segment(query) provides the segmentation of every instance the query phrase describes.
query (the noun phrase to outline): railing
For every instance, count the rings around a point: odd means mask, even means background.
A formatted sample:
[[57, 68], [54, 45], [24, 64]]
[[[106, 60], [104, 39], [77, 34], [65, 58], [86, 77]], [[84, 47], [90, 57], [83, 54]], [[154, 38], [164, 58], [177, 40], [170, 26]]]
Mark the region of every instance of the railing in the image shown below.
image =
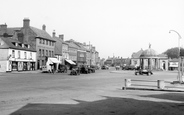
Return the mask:
[[141, 89], [150, 89], [165, 90], [177, 90], [184, 91], [184, 84], [174, 84], [174, 83], [170, 81], [159, 80], [155, 81], [157, 80], [153, 81], [155, 80], [141, 80], [129, 79], [125, 79], [125, 84], [123, 88], [121, 88], [125, 90], [128, 89], [132, 88], [136, 89], [134, 88]]

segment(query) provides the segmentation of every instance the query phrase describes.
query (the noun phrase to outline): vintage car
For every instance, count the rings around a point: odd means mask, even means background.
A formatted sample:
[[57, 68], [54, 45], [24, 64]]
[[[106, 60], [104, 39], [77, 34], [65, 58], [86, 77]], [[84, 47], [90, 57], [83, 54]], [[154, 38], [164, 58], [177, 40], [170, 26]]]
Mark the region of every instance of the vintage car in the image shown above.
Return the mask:
[[153, 74], [153, 72], [151, 70], [147, 69], [139, 69], [135, 71], [135, 75], [139, 75], [137, 74], [142, 75], [144, 74], [148, 75], [148, 76]]
[[88, 67], [88, 68], [90, 72], [91, 73], [95, 73], [96, 68], [94, 67], [96, 66], [92, 66]]
[[89, 67], [85, 65], [81, 65], [80, 70], [81, 73], [85, 73], [86, 74], [90, 73], [90, 71]]
[[106, 65], [104, 65], [100, 68], [104, 70], [108, 69], [110, 68]]
[[78, 67], [73, 67], [71, 70], [70, 75], [80, 75], [80, 68]]

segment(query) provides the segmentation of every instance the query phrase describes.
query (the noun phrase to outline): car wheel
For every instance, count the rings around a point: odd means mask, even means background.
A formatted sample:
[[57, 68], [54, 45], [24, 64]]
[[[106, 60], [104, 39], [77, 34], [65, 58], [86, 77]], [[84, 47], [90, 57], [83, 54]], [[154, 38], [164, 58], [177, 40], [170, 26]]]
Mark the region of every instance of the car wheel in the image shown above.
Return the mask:
[[148, 72], [147, 75], [148, 76], [151, 74]]

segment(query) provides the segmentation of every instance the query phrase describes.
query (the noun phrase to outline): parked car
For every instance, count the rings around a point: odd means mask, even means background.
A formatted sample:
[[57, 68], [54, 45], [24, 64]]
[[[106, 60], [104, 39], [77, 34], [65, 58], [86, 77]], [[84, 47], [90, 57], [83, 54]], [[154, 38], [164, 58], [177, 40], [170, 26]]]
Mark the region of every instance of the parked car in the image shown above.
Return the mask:
[[125, 65], [127, 66], [122, 66], [122, 70], [136, 70], [136, 67], [133, 65]]
[[81, 73], [85, 73], [86, 74], [90, 73], [90, 68], [89, 70], [88, 66], [84, 65], [81, 65], [80, 70]]
[[110, 68], [106, 65], [104, 65], [100, 68], [104, 70], [108, 69]]
[[91, 66], [87, 69], [89, 69], [90, 73], [95, 73], [96, 67], [95, 66]]
[[120, 66], [115, 66], [115, 69], [118, 70], [120, 69]]
[[70, 73], [70, 75], [80, 75], [80, 68], [78, 67], [73, 67]]
[[139, 75], [137, 74], [142, 75], [144, 74], [148, 75], [148, 76], [153, 74], [153, 72], [151, 70], [147, 69], [139, 69], [135, 71], [135, 75]]

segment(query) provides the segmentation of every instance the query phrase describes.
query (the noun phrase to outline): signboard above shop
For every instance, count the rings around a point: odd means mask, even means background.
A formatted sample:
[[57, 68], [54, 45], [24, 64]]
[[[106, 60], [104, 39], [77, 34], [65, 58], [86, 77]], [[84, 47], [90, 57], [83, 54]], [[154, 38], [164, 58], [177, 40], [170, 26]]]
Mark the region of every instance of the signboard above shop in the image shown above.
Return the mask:
[[169, 67], [178, 67], [178, 62], [169, 62]]

